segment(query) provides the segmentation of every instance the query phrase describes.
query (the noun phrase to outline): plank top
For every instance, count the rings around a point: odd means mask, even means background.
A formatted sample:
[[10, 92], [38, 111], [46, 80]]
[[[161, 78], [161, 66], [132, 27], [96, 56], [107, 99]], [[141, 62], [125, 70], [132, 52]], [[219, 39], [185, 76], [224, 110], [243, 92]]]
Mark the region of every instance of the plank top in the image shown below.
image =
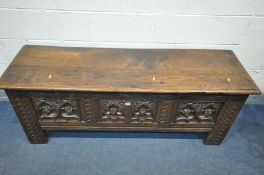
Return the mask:
[[232, 51], [228, 50], [209, 50], [165, 49], [123, 49], [89, 48], [58, 47], [44, 46], [32, 46], [26, 45], [20, 51], [4, 73], [0, 80], [0, 88], [5, 89], [36, 90], [80, 91], [91, 92], [139, 92], [146, 93], [208, 93], [212, 94], [216, 93], [229, 94], [259, 94], [260, 91], [254, 82], [240, 63]]

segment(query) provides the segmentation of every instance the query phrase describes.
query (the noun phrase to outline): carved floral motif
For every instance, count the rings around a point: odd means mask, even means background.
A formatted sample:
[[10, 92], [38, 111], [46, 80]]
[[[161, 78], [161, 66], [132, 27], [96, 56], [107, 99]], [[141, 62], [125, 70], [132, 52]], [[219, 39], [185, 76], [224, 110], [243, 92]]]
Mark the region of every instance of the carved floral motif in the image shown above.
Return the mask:
[[191, 103], [193, 102], [188, 102], [186, 103], [180, 103], [178, 112], [176, 116], [176, 122], [201, 122], [205, 121], [210, 122], [214, 122], [215, 117], [221, 106], [221, 103], [214, 103], [210, 102], [210, 103], [203, 102], [199, 102]]
[[107, 101], [103, 101], [103, 105], [102, 103], [103, 108], [103, 112], [102, 121], [124, 121], [125, 119], [124, 112], [122, 111], [124, 104], [124, 102], [123, 101], [115, 100], [109, 100]]
[[40, 114], [40, 118], [41, 120], [50, 119], [57, 119], [61, 120], [74, 119], [78, 120], [80, 119], [79, 115], [77, 111], [77, 104], [76, 100], [56, 99], [50, 99], [34, 98], [33, 101], [35, 108], [38, 112]]
[[131, 118], [131, 122], [140, 123], [154, 122], [154, 106], [155, 106], [153, 102], [149, 101], [136, 101], [138, 102], [133, 102], [133, 107], [134, 111]]

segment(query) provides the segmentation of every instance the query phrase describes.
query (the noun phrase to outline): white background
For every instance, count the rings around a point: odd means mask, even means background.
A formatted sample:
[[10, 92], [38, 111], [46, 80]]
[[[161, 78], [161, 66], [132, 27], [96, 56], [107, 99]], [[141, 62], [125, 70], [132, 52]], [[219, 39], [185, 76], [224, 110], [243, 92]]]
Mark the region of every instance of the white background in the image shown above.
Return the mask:
[[251, 75], [261, 89], [264, 90], [264, 0], [0, 0], [0, 76], [19, 50], [24, 44], [66, 46], [97, 47], [155, 48], [195, 48], [218, 49], [232, 49], [236, 54], [244, 66]]

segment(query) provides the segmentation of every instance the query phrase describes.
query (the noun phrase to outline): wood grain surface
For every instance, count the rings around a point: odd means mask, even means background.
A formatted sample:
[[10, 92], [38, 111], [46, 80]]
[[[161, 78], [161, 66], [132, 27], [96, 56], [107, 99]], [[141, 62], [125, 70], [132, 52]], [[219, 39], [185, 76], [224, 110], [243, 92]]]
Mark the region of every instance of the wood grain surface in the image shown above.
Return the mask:
[[5, 89], [65, 91], [104, 92], [126, 92], [149, 93], [179, 93], [244, 94], [260, 94], [259, 89], [238, 60], [232, 51], [228, 50], [198, 50], [176, 49], [124, 49], [90, 48], [53, 47], [47, 46], [32, 46], [26, 45], [20, 51], [0, 79], [0, 88]]

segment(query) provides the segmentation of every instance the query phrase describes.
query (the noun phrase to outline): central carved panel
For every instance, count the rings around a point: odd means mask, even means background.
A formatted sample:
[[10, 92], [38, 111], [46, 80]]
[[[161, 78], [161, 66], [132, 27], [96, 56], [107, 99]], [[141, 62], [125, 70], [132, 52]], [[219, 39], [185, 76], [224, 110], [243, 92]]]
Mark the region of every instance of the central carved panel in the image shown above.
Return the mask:
[[178, 126], [183, 127], [187, 124], [191, 124], [188, 126], [194, 126], [209, 127], [213, 126], [215, 119], [223, 104], [220, 99], [206, 97], [202, 98], [198, 96], [193, 97], [188, 99], [184, 96], [162, 95], [150, 94], [152, 95], [116, 94], [81, 94], [80, 96], [70, 97], [63, 94], [53, 99], [49, 96], [31, 97], [36, 113], [40, 121], [48, 121], [47, 124], [55, 124], [55, 122], [66, 122], [63, 124], [67, 124], [67, 122], [78, 121], [81, 125], [98, 126], [117, 126], [129, 126], [138, 127], [154, 125], [161, 128], [174, 127]]

